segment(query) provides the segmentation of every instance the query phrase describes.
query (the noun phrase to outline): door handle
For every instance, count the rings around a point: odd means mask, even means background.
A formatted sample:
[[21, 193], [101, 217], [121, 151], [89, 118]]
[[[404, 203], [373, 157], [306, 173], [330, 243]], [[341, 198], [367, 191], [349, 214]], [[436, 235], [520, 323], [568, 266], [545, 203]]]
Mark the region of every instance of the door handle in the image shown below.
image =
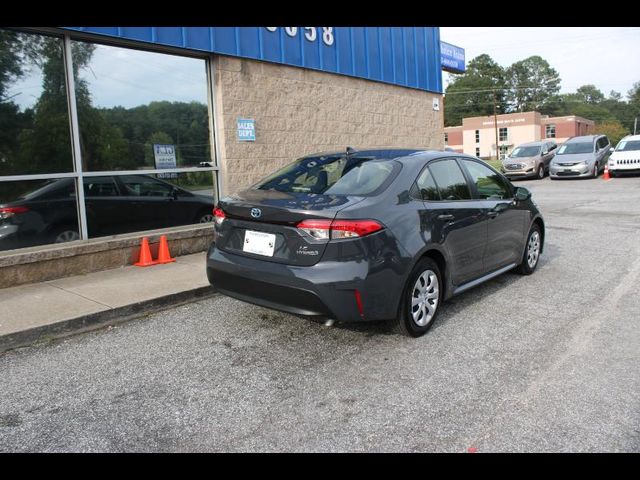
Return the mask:
[[447, 221], [452, 221], [455, 219], [454, 215], [450, 214], [440, 214], [442, 215], [438, 215], [437, 218], [438, 220]]

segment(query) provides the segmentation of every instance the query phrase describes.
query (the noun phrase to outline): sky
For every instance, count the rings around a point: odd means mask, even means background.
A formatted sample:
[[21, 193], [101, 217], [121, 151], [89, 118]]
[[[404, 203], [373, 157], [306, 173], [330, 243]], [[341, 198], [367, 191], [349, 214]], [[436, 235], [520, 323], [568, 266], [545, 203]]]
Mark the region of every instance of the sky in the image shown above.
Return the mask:
[[[584, 84], [593, 84], [607, 96], [611, 90], [619, 91], [624, 99], [634, 83], [640, 81], [640, 27], [440, 27], [440, 40], [465, 49], [465, 60], [467, 64], [475, 57], [485, 52], [504, 68], [517, 61], [536, 55], [542, 56], [558, 73], [561, 79], [561, 93], [571, 93]], [[443, 86], [449, 85], [449, 74], [443, 73]]]

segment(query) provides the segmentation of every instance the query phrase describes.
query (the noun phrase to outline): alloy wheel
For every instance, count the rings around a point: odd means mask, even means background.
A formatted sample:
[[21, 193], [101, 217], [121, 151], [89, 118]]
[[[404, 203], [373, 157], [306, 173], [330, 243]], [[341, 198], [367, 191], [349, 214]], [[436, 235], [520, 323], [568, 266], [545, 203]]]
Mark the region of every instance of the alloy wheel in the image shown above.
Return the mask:
[[214, 216], [211, 214], [206, 214], [200, 217], [200, 223], [206, 223], [213, 222], [214, 220]]
[[78, 240], [80, 239], [78, 232], [73, 230], [66, 230], [59, 232], [55, 239], [55, 243], [61, 243], [73, 241]]
[[538, 261], [540, 250], [540, 236], [538, 231], [533, 231], [529, 239], [527, 250], [527, 263], [529, 268], [533, 269]]
[[417, 279], [412, 289], [411, 302], [411, 311], [412, 318], [416, 325], [423, 327], [430, 323], [434, 316], [438, 305], [439, 293], [439, 288], [438, 279], [436, 273], [431, 270], [425, 270]]

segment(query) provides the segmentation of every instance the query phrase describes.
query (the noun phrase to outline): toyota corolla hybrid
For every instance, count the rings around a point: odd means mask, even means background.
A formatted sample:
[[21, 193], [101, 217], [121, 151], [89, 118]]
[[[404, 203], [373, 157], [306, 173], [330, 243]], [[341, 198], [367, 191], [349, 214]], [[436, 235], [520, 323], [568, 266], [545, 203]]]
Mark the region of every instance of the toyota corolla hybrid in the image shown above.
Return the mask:
[[206, 257], [209, 282], [223, 294], [262, 306], [302, 315], [326, 317], [342, 321], [389, 320], [398, 331], [413, 336], [422, 335], [431, 327], [444, 300], [512, 269], [526, 275], [535, 270], [543, 250], [545, 230], [543, 218], [525, 188], [513, 186], [505, 177], [477, 158], [453, 152], [411, 150], [407, 149], [355, 151], [349, 148], [344, 152], [323, 153], [303, 157], [248, 189], [221, 199], [215, 211], [215, 237]]

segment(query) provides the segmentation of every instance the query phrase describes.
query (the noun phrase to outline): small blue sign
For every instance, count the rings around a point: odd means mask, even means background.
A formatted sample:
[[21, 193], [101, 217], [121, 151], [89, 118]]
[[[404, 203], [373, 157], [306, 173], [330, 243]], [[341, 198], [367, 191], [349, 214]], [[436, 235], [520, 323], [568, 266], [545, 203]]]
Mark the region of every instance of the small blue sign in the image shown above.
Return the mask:
[[465, 73], [465, 49], [440, 41], [441, 49], [441, 66], [443, 70], [454, 73]]
[[256, 141], [255, 132], [255, 119], [243, 119], [239, 118], [241, 119], [237, 119], [237, 131], [238, 141]]

